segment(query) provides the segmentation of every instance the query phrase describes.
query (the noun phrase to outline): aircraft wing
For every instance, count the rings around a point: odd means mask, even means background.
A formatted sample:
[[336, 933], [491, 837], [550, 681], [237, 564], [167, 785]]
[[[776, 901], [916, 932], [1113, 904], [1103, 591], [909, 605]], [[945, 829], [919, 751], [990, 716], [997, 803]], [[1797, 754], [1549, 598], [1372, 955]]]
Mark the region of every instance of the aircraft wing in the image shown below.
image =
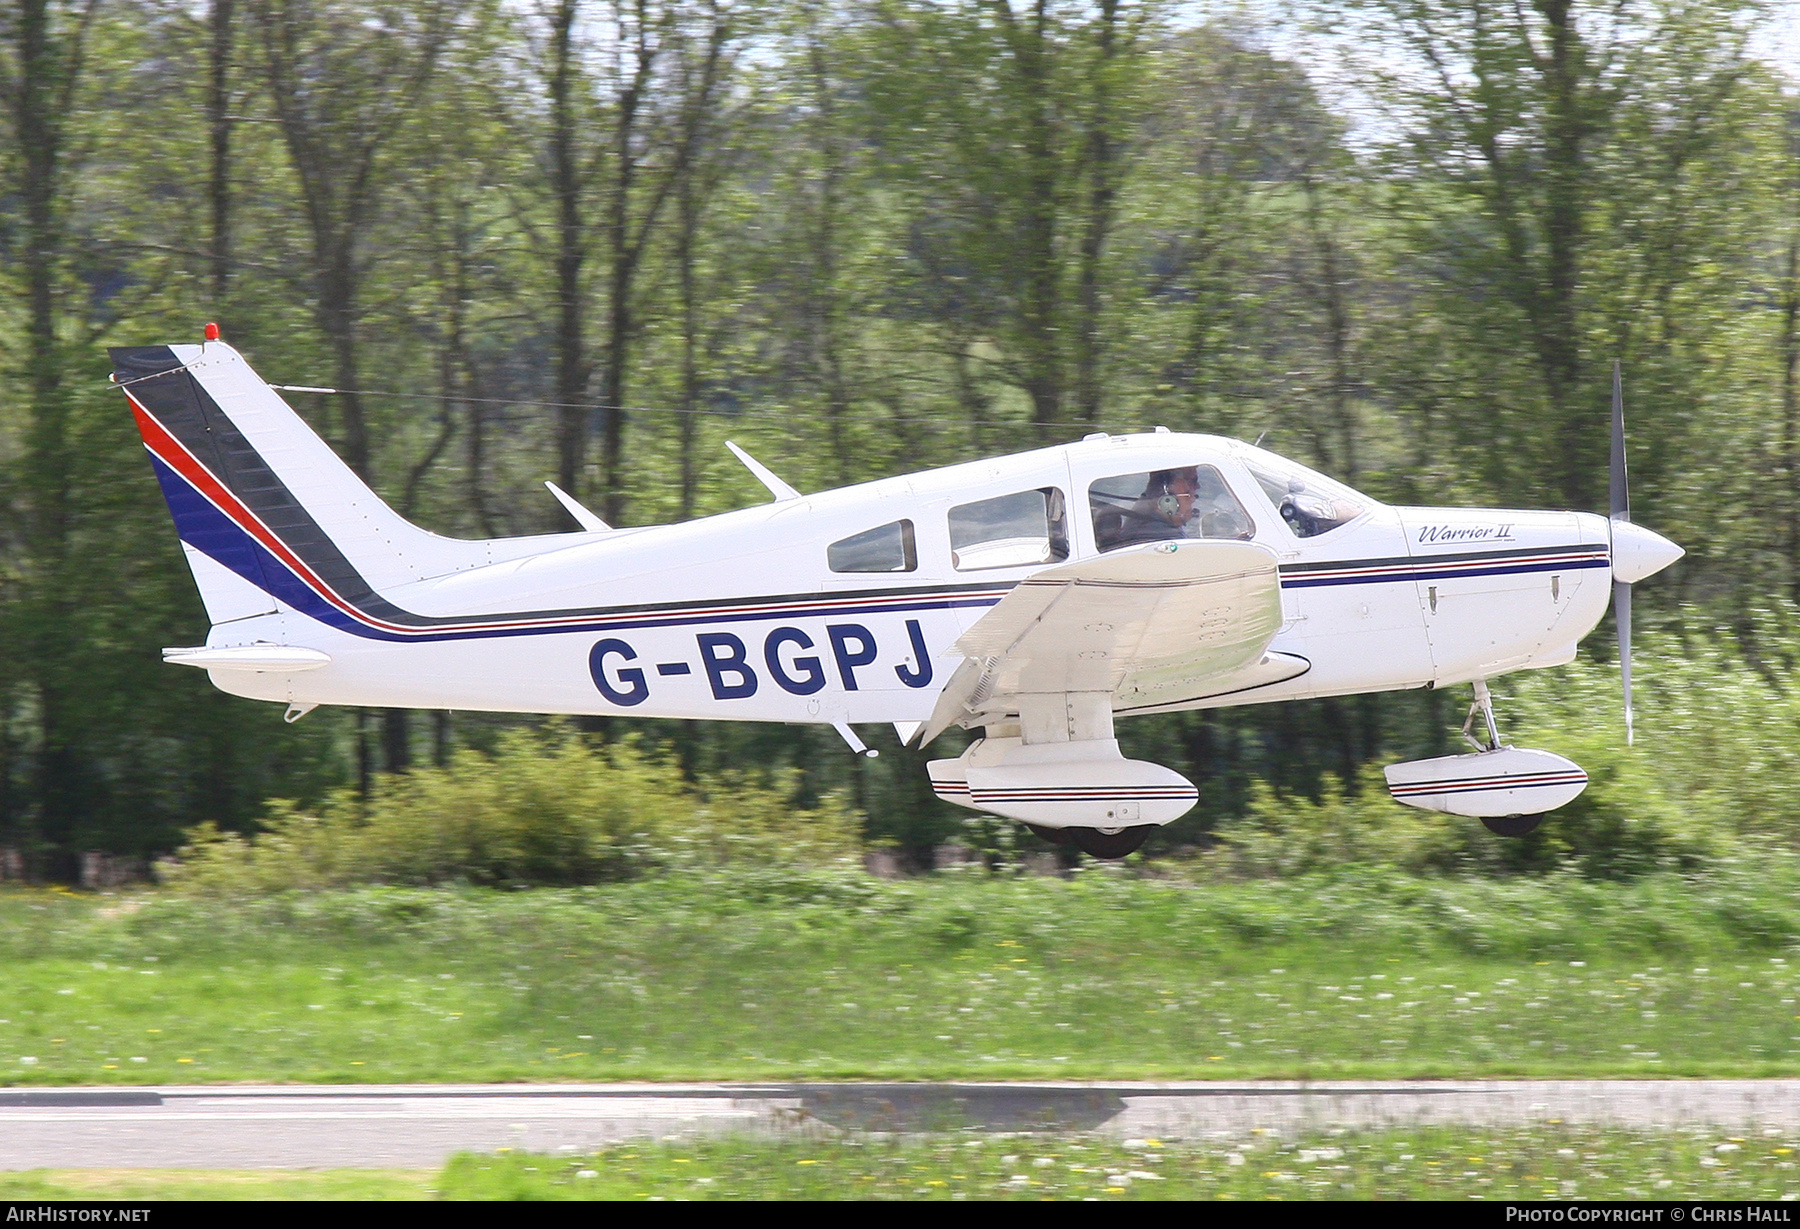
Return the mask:
[[[1018, 712], [1018, 695], [1032, 693], [1111, 692], [1115, 710], [1160, 707], [1218, 693], [1237, 677], [1268, 674], [1267, 648], [1283, 622], [1275, 553], [1262, 546], [1236, 541], [1194, 540], [1152, 543], [1041, 571], [1017, 586], [954, 644], [966, 658], [947, 684], [920, 742], [923, 746], [952, 724], [979, 725]], [[1306, 663], [1294, 658], [1279, 678], [1303, 672]]]

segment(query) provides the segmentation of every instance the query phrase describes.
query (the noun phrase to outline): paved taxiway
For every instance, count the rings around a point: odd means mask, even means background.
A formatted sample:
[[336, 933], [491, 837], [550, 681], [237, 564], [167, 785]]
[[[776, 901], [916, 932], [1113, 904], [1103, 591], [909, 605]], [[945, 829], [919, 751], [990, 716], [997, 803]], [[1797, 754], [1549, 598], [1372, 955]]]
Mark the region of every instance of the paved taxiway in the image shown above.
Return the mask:
[[1693, 1081], [1577, 1081], [1244, 1083], [393, 1086], [185, 1086], [181, 1087], [0, 1090], [0, 1170], [46, 1167], [433, 1167], [457, 1150], [576, 1150], [623, 1139], [716, 1133], [957, 1128], [1091, 1131], [1120, 1137], [1197, 1138], [1251, 1130], [1444, 1124], [1503, 1125], [1550, 1121], [1638, 1126], [1715, 1125], [1720, 1127], [1800, 1129], [1800, 1080], [1697, 1080]]

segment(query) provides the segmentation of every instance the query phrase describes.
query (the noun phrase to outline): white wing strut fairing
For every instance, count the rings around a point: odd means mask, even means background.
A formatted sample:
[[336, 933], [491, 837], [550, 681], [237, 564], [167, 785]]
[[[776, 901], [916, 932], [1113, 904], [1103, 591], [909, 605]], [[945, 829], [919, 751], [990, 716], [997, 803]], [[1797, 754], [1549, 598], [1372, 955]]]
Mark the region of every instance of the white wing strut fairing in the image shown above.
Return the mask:
[[[1508, 671], [1564, 664], [1604, 614], [1610, 593], [1597, 571], [1635, 582], [1668, 564], [1680, 549], [1623, 521], [1585, 513], [1387, 507], [1275, 454], [1230, 439], [1164, 432], [1104, 437], [805, 495], [732, 446], [774, 501], [676, 525], [614, 529], [555, 486], [550, 490], [585, 532], [467, 541], [427, 533], [389, 508], [231, 348], [209, 335], [208, 344], [114, 349], [115, 380], [127, 395], [212, 625], [204, 645], [166, 651], [166, 660], [205, 669], [231, 694], [284, 703], [291, 719], [321, 704], [810, 723], [837, 727], [857, 747], [856, 725], [887, 725], [926, 744], [954, 724], [985, 733], [963, 756], [930, 764], [934, 788], [946, 799], [1019, 819], [1098, 856], [1119, 857], [1193, 804], [1198, 791], [1172, 770], [1122, 757], [1112, 731], [1115, 716], [1472, 682], [1490, 719], [1485, 752], [1501, 753], [1484, 682]], [[1502, 806], [1553, 805], [1566, 781], [1527, 785], [1495, 757], [1454, 794], [1490, 793]], [[1471, 814], [1465, 804], [1406, 776], [1398, 793]]]

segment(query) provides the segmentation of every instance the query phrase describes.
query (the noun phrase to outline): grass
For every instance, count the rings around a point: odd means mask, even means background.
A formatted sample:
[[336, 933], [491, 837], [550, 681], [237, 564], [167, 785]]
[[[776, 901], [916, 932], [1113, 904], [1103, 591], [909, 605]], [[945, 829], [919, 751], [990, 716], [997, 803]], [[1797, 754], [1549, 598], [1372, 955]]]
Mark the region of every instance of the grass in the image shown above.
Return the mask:
[[309, 1200], [343, 1201], [414, 1200], [435, 1197], [438, 1175], [428, 1171], [352, 1169], [305, 1171], [279, 1170], [184, 1170], [106, 1169], [102, 1170], [35, 1170], [0, 1174], [0, 1200], [35, 1201], [117, 1200], [122, 1201], [286, 1201]]
[[1283, 1138], [1267, 1131], [1197, 1144], [1036, 1136], [845, 1137], [826, 1141], [759, 1142], [742, 1139], [623, 1145], [585, 1156], [463, 1155], [453, 1159], [437, 1183], [444, 1199], [980, 1199], [984, 1200], [1573, 1199], [1778, 1200], [1800, 1196], [1793, 1141], [1779, 1137], [1729, 1138], [1716, 1131], [1648, 1132], [1543, 1126], [1510, 1130], [1426, 1128]]
[[606, 888], [517, 892], [374, 889], [227, 901], [158, 894], [109, 898], [24, 890], [0, 892], [0, 1084], [732, 1079], [1086, 1079], [1784, 1075], [1800, 1069], [1800, 876], [1779, 861], [1691, 876], [1603, 884], [1562, 877], [1491, 882], [1378, 875], [1182, 885], [1093, 872], [1074, 881], [952, 877], [892, 884], [845, 874], [680, 876]]
[[1013, 1199], [1031, 1200], [1524, 1199], [1792, 1200], [1800, 1195], [1795, 1139], [1770, 1129], [1740, 1137], [1709, 1128], [1633, 1131], [1550, 1124], [1506, 1129], [1428, 1127], [1284, 1136], [1264, 1129], [1198, 1143], [1102, 1139], [1090, 1136], [941, 1134], [899, 1137], [852, 1133], [826, 1138], [771, 1140], [733, 1136], [629, 1143], [579, 1155], [460, 1154], [439, 1173], [400, 1170], [250, 1171], [126, 1170], [42, 1170], [0, 1175], [0, 1200], [298, 1200]]

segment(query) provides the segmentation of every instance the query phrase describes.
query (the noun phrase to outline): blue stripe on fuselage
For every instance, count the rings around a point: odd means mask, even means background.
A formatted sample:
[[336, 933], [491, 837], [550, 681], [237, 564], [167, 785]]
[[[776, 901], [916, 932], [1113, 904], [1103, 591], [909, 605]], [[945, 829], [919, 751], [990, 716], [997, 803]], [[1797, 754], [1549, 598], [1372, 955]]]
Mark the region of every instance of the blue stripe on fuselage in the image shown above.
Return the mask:
[[[1360, 584], [1425, 581], [1435, 579], [1445, 580], [1467, 577], [1567, 571], [1612, 567], [1608, 558], [1572, 560], [1566, 558], [1523, 560], [1510, 563], [1500, 559], [1491, 565], [1477, 568], [1422, 565], [1405, 571], [1374, 574], [1327, 577], [1314, 577], [1303, 574], [1282, 577], [1282, 588], [1302, 588]], [[1342, 566], [1347, 569], [1356, 567], [1355, 561], [1346, 561]]]
[[[987, 607], [1001, 600], [988, 585], [982, 594], [913, 596], [898, 591], [891, 600], [855, 603], [823, 601], [759, 611], [692, 611], [664, 613], [648, 611], [632, 618], [630, 607], [611, 612], [595, 611], [592, 621], [571, 620], [538, 627], [463, 628], [441, 631], [399, 632], [373, 627], [334, 606], [153, 453], [151, 459], [182, 540], [302, 614], [343, 631], [368, 638], [397, 642], [423, 642], [622, 630]], [[767, 604], [768, 600], [744, 596], [719, 605]], [[487, 617], [512, 621], [532, 619], [532, 613]]]

